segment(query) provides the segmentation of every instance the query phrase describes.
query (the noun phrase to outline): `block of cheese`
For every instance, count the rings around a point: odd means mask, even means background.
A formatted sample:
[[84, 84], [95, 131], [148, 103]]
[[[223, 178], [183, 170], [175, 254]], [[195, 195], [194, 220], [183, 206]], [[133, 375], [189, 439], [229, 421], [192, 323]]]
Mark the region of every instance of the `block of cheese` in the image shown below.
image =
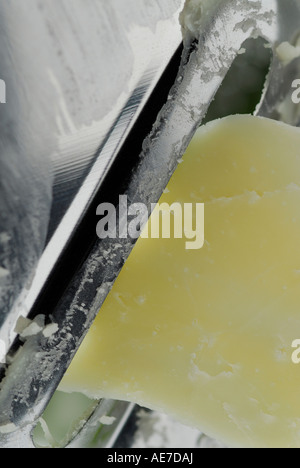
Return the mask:
[[184, 423], [197, 428], [231, 447], [300, 447], [300, 368], [292, 362], [292, 342], [300, 336], [300, 130], [271, 120], [250, 116], [232, 116], [200, 127], [160, 202], [205, 203], [205, 244], [201, 250], [185, 250], [185, 239], [139, 239], [99, 314], [62, 382], [61, 389], [68, 391], [81, 391], [92, 397], [105, 397], [135, 402], [143, 406], [167, 413]]

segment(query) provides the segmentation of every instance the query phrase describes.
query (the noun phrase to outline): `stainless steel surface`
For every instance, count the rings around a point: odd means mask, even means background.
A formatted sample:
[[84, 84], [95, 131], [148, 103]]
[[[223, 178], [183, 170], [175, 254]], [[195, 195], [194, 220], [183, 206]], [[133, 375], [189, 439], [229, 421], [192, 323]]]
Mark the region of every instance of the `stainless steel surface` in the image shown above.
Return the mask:
[[[16, 335], [12, 331], [19, 314], [27, 315], [96, 190], [113, 160], [119, 144], [129, 131], [138, 112], [146, 101], [181, 40], [178, 16], [184, 0], [170, 0], [163, 5], [156, 0], [140, 0], [138, 9], [135, 1], [112, 0], [108, 2], [101, 0], [56, 0], [27, 0], [23, 2], [1, 0], [1, 22], [6, 25], [1, 31], [2, 48], [1, 73], [7, 84], [8, 92], [7, 104], [1, 107], [2, 129], [9, 129], [7, 141], [15, 140], [15, 157], [11, 145], [3, 149], [3, 154], [10, 154], [12, 167], [21, 167], [20, 172], [12, 182], [14, 188], [19, 186], [21, 195], [15, 204], [5, 201], [11, 212], [16, 212], [19, 219], [36, 223], [27, 234], [24, 228], [20, 247], [13, 257], [28, 258], [32, 241], [37, 236], [37, 251], [27, 270], [27, 276], [33, 275], [38, 258], [42, 252], [49, 220], [47, 246], [41, 258], [32, 284], [27, 286], [12, 313], [11, 307], [6, 311], [7, 323], [1, 326], [0, 337], [9, 347]], [[5, 233], [12, 217], [7, 215], [1, 219], [1, 232]], [[50, 197], [53, 174], [54, 178], [52, 209]], [[109, 144], [101, 148], [109, 134]], [[3, 194], [9, 197], [10, 185]], [[1, 307], [0, 317], [4, 319], [4, 311]], [[3, 156], [1, 164], [8, 164]], [[19, 289], [25, 285], [24, 277]], [[4, 165], [3, 174], [8, 172]]]
[[[300, 126], [300, 106], [293, 102], [292, 97], [293, 90], [292, 84], [295, 79], [300, 76], [300, 57], [296, 58], [289, 63], [282, 62], [279, 58], [275, 46], [273, 59], [266, 85], [266, 88], [256, 112], [259, 115], [279, 120], [291, 125], [296, 126]], [[278, 27], [276, 44], [279, 45], [283, 42], [287, 41], [292, 45], [296, 45], [299, 38], [300, 30], [300, 0], [286, 0], [283, 2], [277, 1], [278, 17]]]
[[[83, 428], [68, 445], [68, 448], [112, 448], [119, 436], [127, 421], [135, 406], [136, 405], [124, 402], [120, 402], [112, 400], [103, 400], [100, 406], [99, 404]], [[108, 425], [101, 423], [101, 418], [108, 416], [114, 420], [113, 423]]]
[[52, 176], [50, 156], [55, 146], [53, 135], [55, 124], [54, 119], [48, 119], [54, 111], [48, 104], [53, 101], [53, 89], [45, 85], [47, 78], [47, 68], [39, 65], [44, 61], [43, 53], [32, 33], [32, 24], [36, 12], [32, 11], [23, 17], [24, 9], [24, 2], [8, 2], [1, 0], [0, 33], [1, 46], [0, 55], [1, 68], [0, 75], [6, 86], [6, 103], [0, 105], [0, 266], [2, 273], [0, 273], [0, 338], [2, 344], [9, 345], [10, 330], [14, 328], [14, 318], [13, 307], [18, 296], [24, 287], [29, 287], [36, 265], [43, 250], [50, 215]]
[[[178, 18], [184, 0], [169, 0], [163, 4], [155, 0], [140, 0], [137, 6], [136, 0], [71, 0], [27, 0], [23, 2], [1, 0], [1, 40], [4, 45], [1, 49], [1, 76], [7, 84], [7, 103], [1, 107], [1, 208], [1, 244], [6, 263], [11, 257], [14, 264], [9, 303], [3, 293], [4, 307], [0, 307], [0, 341], [8, 349], [16, 337], [15, 326], [19, 315], [27, 316], [95, 193], [122, 144], [165, 68], [181, 41], [181, 35]], [[23, 425], [22, 419], [27, 410], [21, 403], [31, 399], [30, 393], [17, 397], [18, 403], [7, 394], [4, 383], [0, 398], [3, 410], [0, 417], [1, 446], [5, 446], [9, 437], [5, 435], [8, 423]], [[19, 389], [27, 379], [32, 391], [30, 371], [22, 368], [22, 358], [14, 363]], [[16, 446], [30, 444], [30, 427], [17, 431], [11, 445]], [[7, 248], [7, 232], [13, 234], [18, 231]], [[50, 218], [47, 244], [42, 256], [48, 224]], [[50, 399], [51, 389], [45, 385], [43, 390]], [[54, 176], [53, 198], [51, 206], [51, 188]], [[38, 402], [33, 412], [42, 412]], [[5, 278], [1, 275], [1, 296]], [[32, 277], [39, 259], [38, 267], [31, 286]], [[35, 419], [28, 408], [29, 421]], [[33, 399], [39, 400], [39, 389]], [[31, 351], [39, 356], [38, 348]], [[19, 268], [26, 261], [24, 271]]]
[[[232, 62], [246, 39], [260, 35], [268, 40], [274, 50], [280, 42], [293, 38], [298, 27], [300, 15], [299, 1], [293, 0], [285, 2], [286, 8], [282, 10], [282, 0], [244, 1], [220, 2], [210, 16], [202, 16], [200, 36], [193, 38], [193, 51], [187, 43], [176, 83], [170, 93], [169, 100], [162, 110], [150, 136], [145, 140], [139, 163], [125, 191], [131, 203], [142, 202], [149, 206], [158, 200], [194, 133], [204, 117], [208, 107]], [[124, 261], [134, 245], [126, 239], [109, 240], [96, 242], [87, 259], [79, 270], [52, 314], [52, 318], [59, 326], [59, 331], [48, 340], [40, 333], [27, 341], [9, 367], [0, 394], [0, 428], [8, 424], [15, 424], [16, 430], [1, 437], [3, 447], [32, 446], [30, 435], [32, 428], [45, 406], [111, 287]], [[74, 211], [78, 202], [80, 212], [84, 211], [85, 202], [95, 193], [95, 186], [100, 183], [108, 165], [128, 130], [130, 123], [126, 125], [128, 109], [125, 109], [113, 131], [96, 160], [91, 176], [91, 189], [82, 205], [80, 196], [72, 206], [66, 217], [56, 245], [66, 241], [71, 229], [75, 229], [77, 221]], [[30, 307], [37, 292], [41, 288], [39, 283], [26, 304]], [[270, 91], [274, 81], [270, 75], [269, 87]], [[98, 162], [103, 153], [104, 165]], [[100, 402], [99, 412], [105, 402]], [[84, 430], [87, 435], [89, 422]], [[266, 89], [265, 99], [270, 95]], [[43, 266], [38, 274], [43, 275]], [[133, 116], [129, 109], [130, 121]], [[111, 157], [105, 156], [108, 150]], [[46, 271], [43, 281], [48, 277]], [[290, 8], [291, 16], [286, 11]], [[260, 107], [264, 108], [265, 100]]]

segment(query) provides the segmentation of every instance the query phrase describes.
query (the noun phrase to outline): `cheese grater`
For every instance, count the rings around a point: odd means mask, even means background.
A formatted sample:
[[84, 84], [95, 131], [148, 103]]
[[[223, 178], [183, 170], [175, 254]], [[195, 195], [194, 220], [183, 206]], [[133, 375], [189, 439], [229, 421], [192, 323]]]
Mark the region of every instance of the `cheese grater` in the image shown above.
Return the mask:
[[[298, 0], [278, 0], [211, 2], [202, 2], [202, 14], [187, 23], [183, 48], [179, 16], [184, 1], [167, 0], [163, 8], [157, 0], [133, 2], [90, 0], [84, 2], [26, 0], [26, 7], [13, 0], [3, 7], [3, 42], [10, 53], [3, 57], [3, 77], [7, 90], [6, 104], [1, 105], [3, 140], [3, 156], [12, 152], [18, 168], [27, 165], [25, 172], [15, 173], [11, 168], [11, 184], [4, 185], [5, 201], [12, 194], [20, 211], [12, 227], [3, 228], [3, 239], [15, 234], [19, 251], [3, 251], [3, 307], [0, 338], [6, 349], [0, 392], [0, 445], [4, 448], [34, 447], [32, 432], [95, 317], [133, 246], [132, 239], [96, 239], [96, 206], [102, 202], [111, 202], [116, 205], [120, 194], [126, 194], [130, 203], [142, 202], [149, 207], [159, 199], [195, 131], [201, 123], [214, 96], [244, 42], [251, 37], [264, 37], [274, 50], [274, 59], [257, 113], [279, 119], [278, 104], [289, 98], [291, 77], [296, 78], [299, 67], [298, 58], [286, 67], [276, 57], [275, 48], [283, 41], [295, 42], [299, 30], [300, 6]], [[117, 416], [114, 430], [103, 446], [113, 446], [118, 433], [132, 409], [132, 405], [102, 400], [93, 411], [84, 426], [66, 446], [75, 447], [84, 445], [95, 419], [108, 412]], [[30, 249], [30, 263], [25, 262], [22, 239], [16, 234], [18, 223], [30, 218], [27, 242]], [[22, 270], [12, 291], [8, 281], [14, 258], [19, 259]], [[298, 124], [299, 114], [291, 113], [288, 124]], [[32, 326], [32, 331], [25, 338], [22, 329]], [[21, 183], [21, 179], [33, 189], [27, 193]], [[17, 71], [11, 68], [14, 64], [21, 64]]]

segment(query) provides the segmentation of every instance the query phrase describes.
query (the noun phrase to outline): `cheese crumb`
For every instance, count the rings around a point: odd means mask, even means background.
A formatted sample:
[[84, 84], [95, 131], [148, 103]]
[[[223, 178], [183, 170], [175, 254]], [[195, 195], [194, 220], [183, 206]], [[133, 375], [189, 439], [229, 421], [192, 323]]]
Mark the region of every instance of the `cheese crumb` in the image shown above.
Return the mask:
[[55, 334], [59, 329], [59, 328], [58, 324], [53, 323], [48, 325], [44, 328], [43, 333], [44, 337], [49, 338]]
[[277, 47], [276, 51], [279, 58], [281, 62], [282, 62], [286, 65], [293, 61], [295, 59], [300, 57], [300, 45], [298, 46], [294, 46], [288, 42], [283, 42]]
[[106, 416], [102, 416], [99, 420], [100, 423], [104, 425], [111, 425], [117, 420], [115, 419], [117, 418], [108, 416], [104, 415]]
[[0, 434], [8, 434], [13, 432], [18, 428], [12, 423], [8, 423], [8, 424], [0, 426]]

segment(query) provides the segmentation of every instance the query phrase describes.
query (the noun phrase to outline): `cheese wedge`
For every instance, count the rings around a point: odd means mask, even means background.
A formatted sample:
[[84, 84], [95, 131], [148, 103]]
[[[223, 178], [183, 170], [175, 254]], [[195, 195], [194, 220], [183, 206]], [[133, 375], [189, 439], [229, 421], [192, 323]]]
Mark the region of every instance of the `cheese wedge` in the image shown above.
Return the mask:
[[196, 428], [232, 447], [300, 447], [300, 367], [292, 362], [293, 341], [300, 338], [300, 130], [271, 120], [250, 116], [232, 116], [200, 127], [160, 202], [205, 203], [205, 244], [201, 250], [186, 250], [186, 239], [139, 239], [60, 386], [63, 391], [81, 391], [92, 397], [105, 397], [135, 402], [143, 406], [170, 414], [178, 420]]

